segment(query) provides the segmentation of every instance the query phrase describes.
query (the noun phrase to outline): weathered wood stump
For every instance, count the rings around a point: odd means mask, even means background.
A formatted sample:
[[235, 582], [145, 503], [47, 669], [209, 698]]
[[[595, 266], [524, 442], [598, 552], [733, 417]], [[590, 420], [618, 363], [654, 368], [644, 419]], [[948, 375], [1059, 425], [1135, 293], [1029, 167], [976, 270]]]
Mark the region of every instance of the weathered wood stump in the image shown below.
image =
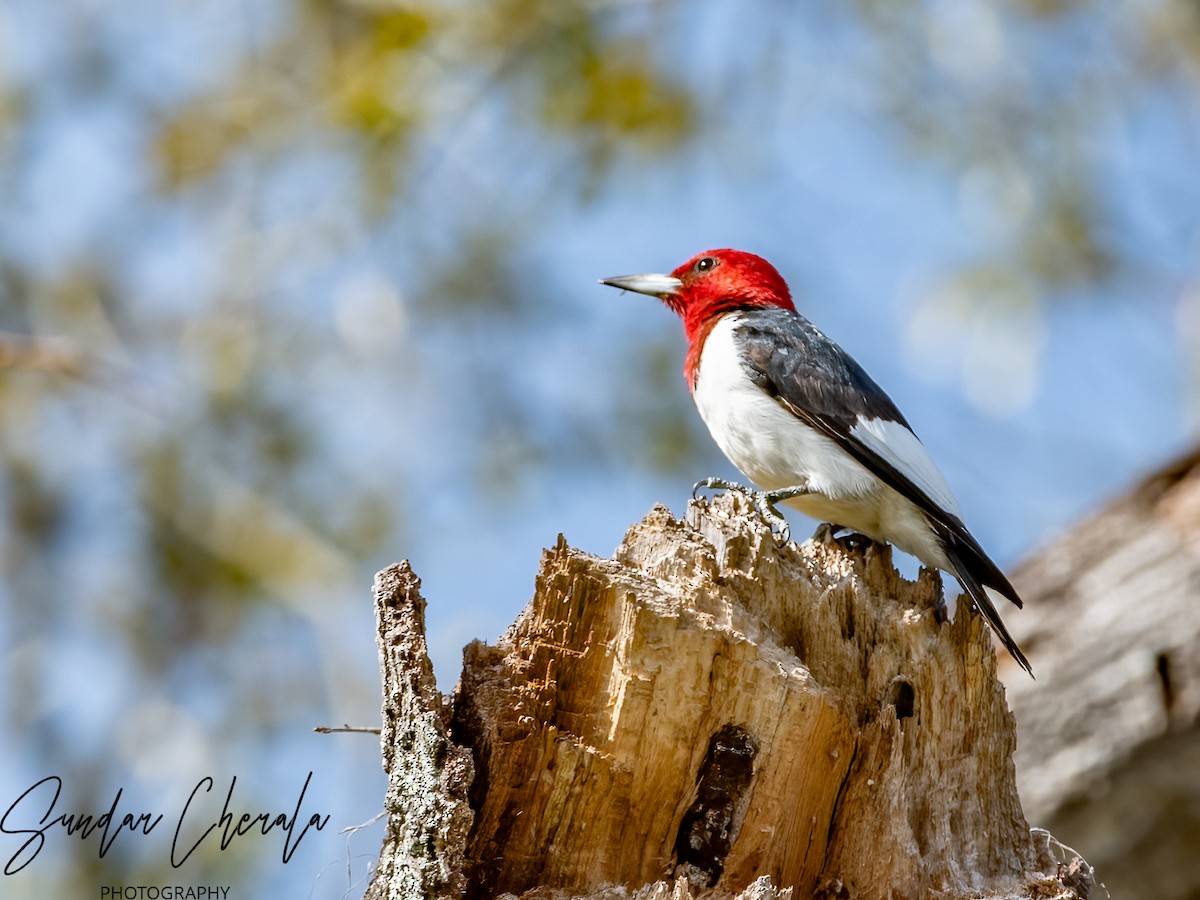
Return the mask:
[[1012, 677], [1010, 694], [1019, 732], [1018, 772], [1026, 810], [1101, 869], [1115, 897], [1181, 900], [1200, 894], [1200, 450], [1167, 465], [1054, 542], [1014, 573], [1014, 580], [1028, 604], [1026, 614], [1012, 617], [1015, 635], [1039, 662], [1037, 683]]
[[383, 738], [389, 830], [368, 898], [632, 896], [652, 898], [708, 896], [869, 898], [1086, 896], [1089, 873], [1070, 875], [1035, 844], [1021, 811], [1013, 768], [1014, 733], [987, 628], [963, 604], [949, 620], [935, 572], [909, 583], [894, 570], [887, 547], [850, 550], [837, 543], [781, 546], [735, 495], [692, 503], [686, 524], [659, 506], [630, 530], [611, 561], [573, 550], [562, 540], [544, 554], [531, 603], [494, 647], [477, 641], [466, 648], [462, 678], [449, 700], [435, 691], [425, 649], [420, 584], [405, 563], [381, 573], [376, 586], [385, 687]]

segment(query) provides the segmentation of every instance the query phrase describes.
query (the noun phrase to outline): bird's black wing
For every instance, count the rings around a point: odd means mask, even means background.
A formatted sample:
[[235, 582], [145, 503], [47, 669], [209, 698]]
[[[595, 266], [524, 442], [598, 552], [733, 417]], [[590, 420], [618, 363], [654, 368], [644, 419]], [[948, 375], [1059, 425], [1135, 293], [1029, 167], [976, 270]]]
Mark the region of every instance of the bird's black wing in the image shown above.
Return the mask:
[[734, 335], [750, 378], [766, 393], [803, 421], [831, 439], [874, 474], [936, 520], [966, 533], [960, 519], [948, 508], [955, 501], [937, 502], [937, 489], [912, 466], [907, 464], [894, 453], [885, 455], [862, 439], [864, 424], [883, 421], [912, 434], [911, 428], [892, 400], [849, 355], [800, 315], [784, 309], [759, 309], [743, 313]]

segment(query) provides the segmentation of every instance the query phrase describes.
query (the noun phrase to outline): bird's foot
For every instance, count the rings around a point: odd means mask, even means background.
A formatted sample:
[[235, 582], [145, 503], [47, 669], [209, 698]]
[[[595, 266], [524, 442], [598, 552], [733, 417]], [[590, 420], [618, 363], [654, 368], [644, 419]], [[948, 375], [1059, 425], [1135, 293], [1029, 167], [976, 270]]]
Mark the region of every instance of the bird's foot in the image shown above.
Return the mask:
[[776, 508], [775, 504], [812, 492], [807, 484], [798, 485], [771, 491], [765, 491], [753, 489], [739, 483], [716, 477], [710, 477], [696, 483], [693, 488], [693, 498], [697, 497], [699, 491], [703, 489], [714, 489], [739, 492], [749, 499], [780, 544], [786, 544], [790, 538], [790, 526]]
[[821, 522], [814, 532], [811, 539], [816, 543], [829, 544], [835, 542], [837, 533], [843, 527], [829, 522]]
[[831, 544], [835, 543], [850, 551], [864, 551], [873, 543], [872, 539], [863, 534], [851, 531], [838, 537], [838, 532], [847, 531], [846, 527], [832, 523], [824, 522], [819, 524], [812, 537], [814, 541], [826, 544]]
[[694, 484], [692, 491], [692, 499], [698, 499], [700, 491], [706, 489], [715, 490], [736, 491], [749, 497], [757, 491], [742, 484], [717, 477], [708, 477]]

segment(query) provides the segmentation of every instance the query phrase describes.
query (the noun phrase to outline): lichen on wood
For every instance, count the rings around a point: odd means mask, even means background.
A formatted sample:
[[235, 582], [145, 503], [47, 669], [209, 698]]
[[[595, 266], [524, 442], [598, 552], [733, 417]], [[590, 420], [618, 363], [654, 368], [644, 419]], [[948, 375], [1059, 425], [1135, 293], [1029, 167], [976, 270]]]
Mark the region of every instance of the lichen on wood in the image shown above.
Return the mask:
[[364, 900], [397, 900], [461, 896], [466, 884], [464, 852], [472, 818], [466, 794], [474, 775], [470, 751], [449, 740], [448, 711], [436, 685], [426, 643], [424, 619], [425, 601], [419, 592], [420, 582], [406, 561], [379, 573], [375, 585], [378, 638], [385, 691], [381, 743], [385, 771], [390, 776], [385, 804], [389, 827], [380, 861]]

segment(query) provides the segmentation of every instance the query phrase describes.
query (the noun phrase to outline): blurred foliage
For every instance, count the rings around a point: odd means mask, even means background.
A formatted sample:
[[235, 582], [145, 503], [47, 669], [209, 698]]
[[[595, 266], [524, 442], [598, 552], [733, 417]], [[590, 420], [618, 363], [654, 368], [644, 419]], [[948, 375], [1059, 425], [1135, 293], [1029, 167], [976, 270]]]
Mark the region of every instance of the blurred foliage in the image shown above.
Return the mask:
[[[39, 763], [77, 782], [115, 784], [137, 758], [112, 756], [113, 735], [98, 734], [93, 752], [76, 749], [72, 725], [50, 715], [44, 666], [57, 638], [128, 647], [127, 672], [112, 677], [121, 699], [189, 701], [179, 683], [228, 684], [219, 658], [270, 620], [280, 630], [329, 621], [314, 609], [360, 600], [362, 566], [398, 546], [413, 512], [402, 449], [377, 436], [379, 416], [416, 417], [422, 394], [437, 398], [439, 425], [460, 435], [462, 461], [446, 460], [446, 478], [469, 472], [481, 494], [505, 497], [536, 469], [594, 463], [674, 472], [697, 458], [701, 430], [679, 399], [678, 347], [635, 339], [604, 372], [614, 404], [576, 410], [575, 399], [555, 392], [550, 348], [528, 339], [532, 326], [569, 328], [574, 308], [558, 297], [546, 264], [522, 252], [567, 212], [620, 195], [642, 174], [695, 163], [728, 148], [737, 117], [804, 85], [737, 82], [748, 72], [787, 72], [793, 37], [807, 31], [849, 48], [833, 79], [859, 82], [866, 110], [901, 139], [914, 165], [940, 166], [957, 178], [964, 217], [988, 234], [987, 251], [942, 274], [952, 297], [1018, 307], [1145, 274], [1135, 251], [1114, 238], [1123, 225], [1094, 144], [1155, 94], [1169, 103], [1193, 102], [1200, 69], [1200, 5], [1179, 0], [1109, 6], [1091, 0], [1018, 0], [1012, 3], [859, 0], [833, 9], [771, 3], [768, 17], [746, 14], [741, 34], [700, 34], [722, 5], [659, 0], [454, 0], [445, 3], [342, 0], [111, 5], [61, 0], [49, 19], [36, 0], [16, 0], [0, 24], [9, 49], [36, 24], [39, 37], [0, 65], [0, 188], [9, 198], [0, 228], [0, 438], [3, 604], [9, 665], [24, 667], [8, 696], [5, 731], [34, 736]], [[307, 655], [278, 656], [278, 679], [239, 678], [205, 728], [266, 740], [272, 727], [307, 727], [347, 693], [296, 690], [293, 710], [278, 709], [278, 681], [314, 685]], [[741, 137], [734, 155], [774, 153], [758, 129]], [[341, 668], [336, 641], [321, 648], [325, 673]], [[123, 713], [103, 691], [94, 702], [109, 705], [115, 734]], [[116, 880], [147, 883], [154, 873], [130, 871]]]

